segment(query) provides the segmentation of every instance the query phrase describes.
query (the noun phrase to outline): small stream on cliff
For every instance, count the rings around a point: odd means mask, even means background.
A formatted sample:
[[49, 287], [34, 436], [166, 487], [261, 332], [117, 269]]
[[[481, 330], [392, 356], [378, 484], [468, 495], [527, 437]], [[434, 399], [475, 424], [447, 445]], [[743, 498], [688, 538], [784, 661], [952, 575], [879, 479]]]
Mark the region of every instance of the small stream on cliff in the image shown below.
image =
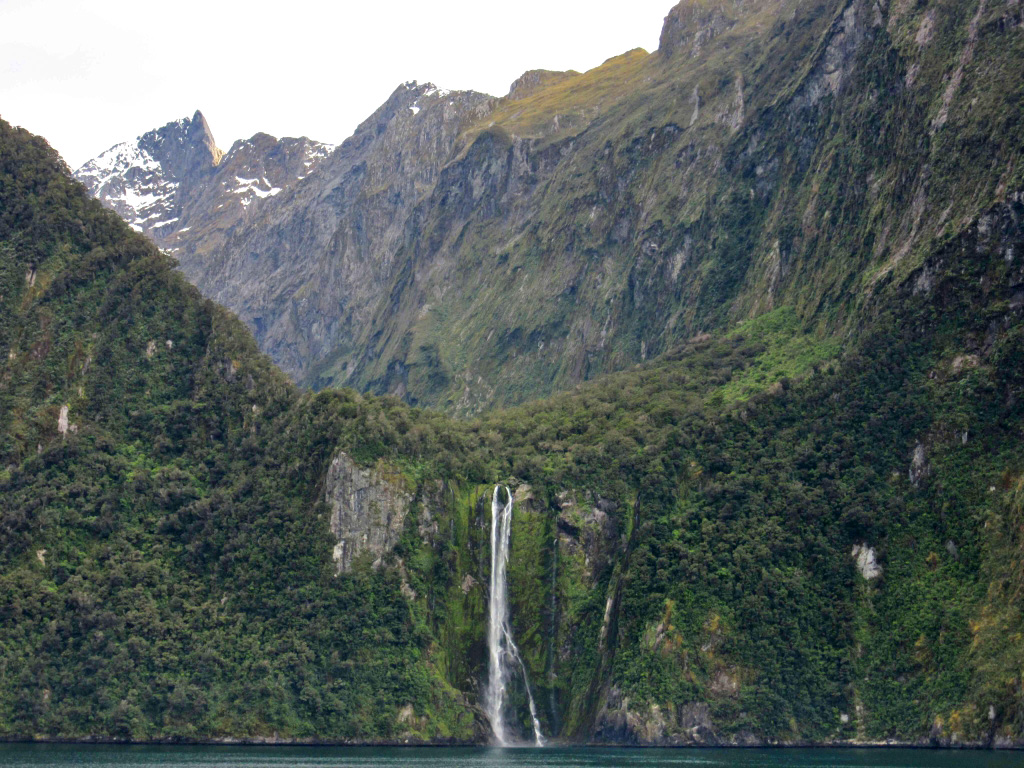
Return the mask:
[[491, 542], [491, 567], [487, 641], [489, 653], [488, 685], [485, 695], [485, 705], [496, 743], [505, 747], [509, 742], [506, 730], [506, 706], [509, 685], [515, 672], [521, 672], [529, 706], [535, 746], [545, 746], [525, 665], [513, 638], [509, 617], [507, 570], [514, 499], [510, 489], [505, 488], [506, 502], [502, 502], [500, 496], [501, 486], [496, 484], [492, 498]]

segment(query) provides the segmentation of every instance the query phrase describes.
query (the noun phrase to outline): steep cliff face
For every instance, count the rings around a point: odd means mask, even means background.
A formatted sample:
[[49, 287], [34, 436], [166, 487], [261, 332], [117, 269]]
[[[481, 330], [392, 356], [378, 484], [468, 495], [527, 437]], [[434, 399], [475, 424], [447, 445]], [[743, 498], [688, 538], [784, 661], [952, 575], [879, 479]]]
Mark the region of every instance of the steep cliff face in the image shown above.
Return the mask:
[[330, 509], [330, 528], [337, 541], [332, 554], [340, 573], [351, 570], [354, 559], [363, 553], [368, 553], [376, 565], [391, 551], [401, 535], [412, 497], [405, 489], [400, 474], [380, 468], [362, 470], [343, 452], [339, 452], [331, 462], [325, 480], [325, 500]]
[[209, 296], [236, 311], [252, 329], [262, 347], [290, 374], [301, 379], [315, 362], [340, 349], [351, 355], [367, 333], [372, 333], [371, 318], [397, 271], [404, 265], [395, 258], [409, 213], [425, 192], [433, 188], [463, 127], [486, 113], [490, 99], [480, 93], [443, 91], [430, 84], [407, 83], [403, 85], [332, 154], [292, 188], [256, 207], [225, 233], [189, 232], [178, 239], [174, 253], [186, 275]]
[[1000, 198], [1020, 171], [1014, 71], [1021, 59], [1019, 13], [1014, 5], [946, 3], [790, 2], [766, 3], [681, 3], [669, 16], [658, 53], [634, 52], [578, 77], [560, 80], [521, 99], [498, 100], [493, 112], [464, 136], [466, 147], [444, 170], [435, 189], [409, 219], [400, 260], [408, 263], [382, 301], [361, 355], [324, 363], [318, 383], [347, 383], [465, 412], [534, 396], [656, 356], [694, 336], [790, 304], [804, 325], [822, 335], [843, 338], [865, 306], [888, 300], [885, 285], [917, 266], [924, 253]]
[[190, 252], [190, 243], [197, 239], [220, 247], [237, 227], [246, 226], [248, 221], [259, 218], [261, 205], [277, 196], [312, 173], [333, 151], [334, 147], [304, 138], [276, 138], [259, 132], [249, 139], [237, 141], [222, 158], [214, 173], [188, 190], [188, 197], [181, 217], [174, 227], [165, 227], [157, 242], [179, 259]]

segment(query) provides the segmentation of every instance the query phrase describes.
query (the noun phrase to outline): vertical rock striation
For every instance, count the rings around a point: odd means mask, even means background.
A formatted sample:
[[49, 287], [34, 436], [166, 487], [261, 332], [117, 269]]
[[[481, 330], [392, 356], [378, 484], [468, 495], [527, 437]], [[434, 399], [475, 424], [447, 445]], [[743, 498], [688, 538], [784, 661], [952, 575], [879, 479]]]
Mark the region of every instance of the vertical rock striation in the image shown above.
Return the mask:
[[339, 452], [332, 461], [326, 475], [324, 498], [330, 509], [330, 529], [337, 539], [333, 556], [339, 572], [349, 571], [358, 555], [369, 552], [375, 565], [396, 544], [401, 534], [413, 496], [406, 491], [399, 475], [389, 472], [384, 468], [360, 469], [345, 452]]

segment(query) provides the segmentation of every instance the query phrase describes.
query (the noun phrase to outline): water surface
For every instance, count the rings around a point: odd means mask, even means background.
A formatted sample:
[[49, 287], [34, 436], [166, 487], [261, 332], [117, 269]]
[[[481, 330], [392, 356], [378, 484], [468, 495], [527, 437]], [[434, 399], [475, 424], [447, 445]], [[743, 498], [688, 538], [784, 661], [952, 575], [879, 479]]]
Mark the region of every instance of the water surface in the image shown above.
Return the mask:
[[568, 748], [532, 749], [442, 748], [271, 747], [249, 746], [136, 746], [0, 744], [0, 765], [4, 768], [69, 768], [76, 765], [91, 768], [788, 768], [1017, 768], [1024, 766], [1024, 753], [1015, 752], [903, 749], [686, 749]]

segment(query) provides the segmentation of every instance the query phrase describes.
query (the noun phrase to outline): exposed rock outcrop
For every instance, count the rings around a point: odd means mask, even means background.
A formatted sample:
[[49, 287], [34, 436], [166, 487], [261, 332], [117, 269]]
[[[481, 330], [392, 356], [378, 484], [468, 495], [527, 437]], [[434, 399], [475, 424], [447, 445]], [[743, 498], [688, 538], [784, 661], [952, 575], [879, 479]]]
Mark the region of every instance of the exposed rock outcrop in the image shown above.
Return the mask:
[[601, 498], [578, 500], [576, 494], [566, 491], [558, 494], [558, 505], [557, 527], [559, 546], [566, 557], [580, 557], [583, 562], [585, 575], [590, 585], [595, 584], [602, 570], [609, 565], [617, 552], [620, 544], [616, 512], [618, 505], [613, 501]]
[[339, 573], [351, 570], [355, 558], [368, 552], [375, 564], [394, 547], [400, 537], [413, 497], [407, 491], [400, 475], [381, 466], [370, 469], [360, 469], [345, 452], [339, 452], [332, 461], [326, 476], [324, 497], [331, 510], [330, 527], [337, 540], [333, 554]]
[[910, 466], [908, 472], [908, 478], [914, 487], [918, 487], [921, 481], [930, 474], [930, 466], [927, 457], [925, 445], [919, 441], [915, 446], [912, 454]]
[[646, 746], [713, 746], [720, 745], [743, 746], [758, 746], [762, 742], [755, 735], [745, 730], [726, 735], [720, 734], [713, 723], [709, 703], [702, 701], [694, 701], [677, 708], [673, 707], [664, 708], [656, 704], [638, 706], [634, 704], [616, 688], [612, 687], [596, 720], [593, 740], [598, 743], [630, 744]]
[[872, 580], [877, 578], [882, 575], [882, 568], [878, 563], [875, 549], [865, 544], [857, 544], [852, 547], [851, 555], [854, 559], [856, 567], [861, 576], [866, 580]]
[[679, 54], [695, 57], [699, 55], [706, 44], [725, 29], [735, 23], [735, 15], [744, 3], [733, 0], [720, 0], [716, 2], [698, 2], [694, 0], [683, 0], [671, 9], [665, 18], [659, 42], [659, 53], [667, 57]]

